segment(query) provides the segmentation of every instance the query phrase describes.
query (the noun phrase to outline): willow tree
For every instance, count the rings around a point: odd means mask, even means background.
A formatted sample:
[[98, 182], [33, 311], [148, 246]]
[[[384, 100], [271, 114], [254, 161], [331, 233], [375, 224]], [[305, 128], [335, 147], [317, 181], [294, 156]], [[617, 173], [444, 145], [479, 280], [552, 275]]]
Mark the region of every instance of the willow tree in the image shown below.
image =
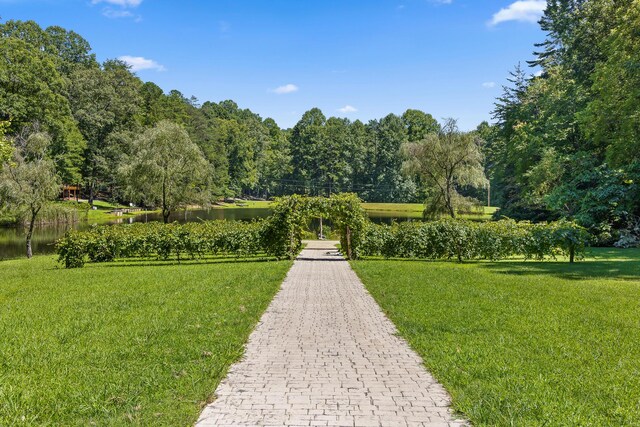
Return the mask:
[[55, 163], [46, 154], [52, 142], [48, 134], [37, 131], [25, 133], [25, 137], [19, 136], [15, 139], [17, 143], [11, 159], [4, 164], [0, 176], [0, 197], [3, 209], [7, 209], [18, 217], [25, 218], [28, 223], [26, 238], [26, 250], [28, 259], [32, 257], [32, 239], [34, 228], [38, 214], [47, 204], [56, 199], [60, 192], [60, 182], [56, 172]]
[[187, 133], [180, 125], [167, 121], [161, 121], [154, 127], [143, 133], [134, 143], [132, 156], [119, 171], [126, 185], [126, 192], [135, 200], [141, 200], [146, 206], [161, 206], [164, 223], [168, 223], [171, 213], [180, 208], [185, 208], [190, 204], [202, 204], [210, 201], [209, 184], [211, 174], [210, 167], [199, 147], [191, 141]]
[[453, 119], [448, 119], [440, 131], [436, 133], [430, 133], [422, 141], [405, 143], [402, 148], [405, 159], [403, 167], [404, 172], [411, 175], [419, 175], [422, 183], [427, 186], [426, 191], [428, 198], [425, 211], [426, 216], [434, 216], [444, 213], [455, 219], [457, 208], [464, 199], [458, 192], [458, 188], [465, 186], [480, 188], [486, 185], [487, 180], [484, 174], [483, 161], [483, 155], [481, 151], [481, 140], [473, 134], [461, 132], [457, 126], [457, 122]]

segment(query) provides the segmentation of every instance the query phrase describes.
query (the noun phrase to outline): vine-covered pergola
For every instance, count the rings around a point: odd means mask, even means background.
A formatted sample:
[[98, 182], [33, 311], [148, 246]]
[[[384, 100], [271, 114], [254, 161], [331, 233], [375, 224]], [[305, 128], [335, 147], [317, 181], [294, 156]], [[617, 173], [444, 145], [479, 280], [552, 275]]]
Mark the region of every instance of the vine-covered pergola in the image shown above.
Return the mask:
[[316, 217], [330, 218], [334, 225], [334, 229], [339, 232], [342, 251], [348, 259], [356, 259], [359, 254], [358, 249], [362, 241], [363, 233], [368, 219], [361, 205], [361, 200], [353, 193], [342, 193], [326, 197], [311, 197], [296, 195], [277, 198], [272, 206], [273, 212], [268, 221], [268, 228], [265, 234], [266, 243], [279, 246], [272, 248], [273, 252], [279, 256], [293, 259], [299, 252], [302, 246], [302, 236], [310, 219]]

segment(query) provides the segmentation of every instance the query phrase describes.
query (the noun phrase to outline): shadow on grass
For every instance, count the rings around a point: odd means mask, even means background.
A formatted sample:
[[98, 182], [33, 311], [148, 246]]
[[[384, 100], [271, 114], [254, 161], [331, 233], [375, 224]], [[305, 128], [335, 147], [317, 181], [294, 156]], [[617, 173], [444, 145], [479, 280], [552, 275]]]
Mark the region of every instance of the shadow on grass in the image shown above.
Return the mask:
[[[183, 259], [179, 260], [175, 259], [161, 260], [157, 260], [152, 258], [146, 259], [126, 259], [103, 263], [89, 262], [85, 264], [84, 269], [91, 268], [112, 268], [135, 267], [160, 267], [181, 266], [204, 265], [227, 264], [232, 264], [261, 263], [279, 261], [274, 257], [244, 257], [240, 258], [234, 257], [219, 257], [217, 258]], [[64, 268], [61, 264], [59, 268]]]
[[[428, 260], [406, 259], [391, 259], [395, 261], [430, 263], [450, 263], [454, 265], [473, 265], [497, 274], [525, 276], [530, 275], [547, 275], [569, 280], [606, 279], [612, 279], [630, 281], [640, 281], [640, 249], [595, 248], [588, 251], [585, 260], [577, 261], [572, 264], [565, 259], [539, 261], [529, 260], [518, 260], [486, 261], [471, 260], [465, 261], [461, 264], [453, 260]], [[366, 260], [385, 260], [381, 257], [367, 257]]]
[[566, 260], [536, 261], [512, 261], [493, 263], [481, 263], [483, 268], [502, 274], [521, 275], [550, 275], [560, 278], [572, 280], [599, 279], [610, 279], [636, 281], [640, 280], [640, 249], [593, 248], [587, 252], [586, 259], [570, 264]]
[[554, 261], [537, 262], [535, 261], [512, 262], [478, 263], [481, 268], [500, 274], [524, 276], [527, 275], [549, 275], [564, 279], [573, 280], [600, 279], [610, 279], [636, 281], [640, 281], [640, 260], [628, 261], [616, 261], [586, 260], [570, 264], [566, 262]]

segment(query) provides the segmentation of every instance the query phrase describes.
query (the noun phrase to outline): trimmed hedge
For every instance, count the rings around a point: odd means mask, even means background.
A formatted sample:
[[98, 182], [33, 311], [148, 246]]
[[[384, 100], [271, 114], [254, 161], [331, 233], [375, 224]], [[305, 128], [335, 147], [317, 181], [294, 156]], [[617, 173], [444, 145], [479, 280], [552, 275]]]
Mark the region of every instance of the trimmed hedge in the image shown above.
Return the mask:
[[548, 257], [554, 258], [558, 255], [569, 256], [571, 263], [577, 257], [582, 257], [591, 239], [590, 234], [583, 228], [572, 222], [566, 221], [535, 224], [510, 220], [503, 220], [495, 222], [476, 222], [460, 220], [441, 220], [432, 222], [407, 222], [390, 226], [384, 225], [369, 224], [365, 231], [360, 253], [365, 256], [382, 256], [388, 258], [455, 259], [459, 261], [477, 259], [498, 260], [513, 256], [522, 256], [526, 259], [542, 260]]
[[206, 255], [230, 255], [245, 256], [263, 254], [273, 255], [270, 246], [266, 244], [264, 237], [265, 221], [248, 222], [218, 220], [187, 224], [137, 223], [126, 225], [96, 226], [86, 232], [70, 231], [56, 243], [59, 261], [69, 268], [82, 267], [87, 260], [94, 262], [109, 262], [118, 258], [149, 257], [165, 260], [174, 255], [178, 260], [185, 258], [200, 258]]

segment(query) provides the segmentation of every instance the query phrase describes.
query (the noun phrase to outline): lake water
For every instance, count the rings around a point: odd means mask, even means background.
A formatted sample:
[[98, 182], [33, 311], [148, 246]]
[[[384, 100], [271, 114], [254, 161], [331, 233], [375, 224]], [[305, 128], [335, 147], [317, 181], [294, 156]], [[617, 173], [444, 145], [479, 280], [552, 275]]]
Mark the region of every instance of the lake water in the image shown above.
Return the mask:
[[[249, 221], [255, 218], [261, 218], [269, 216], [270, 210], [265, 208], [215, 209], [205, 210], [191, 210], [184, 212], [179, 212], [171, 217], [171, 221], [186, 222], [206, 220], [242, 220]], [[55, 241], [61, 237], [70, 229], [77, 229], [81, 230], [88, 229], [93, 224], [86, 222], [81, 222], [73, 224], [59, 224], [39, 226], [35, 229], [32, 244], [34, 254], [47, 254], [55, 252]], [[24, 257], [26, 253], [25, 238], [25, 230], [20, 227], [11, 227], [9, 228], [0, 228], [0, 260], [4, 259]], [[400, 222], [410, 219], [391, 212], [373, 212], [369, 214], [371, 220], [377, 223], [390, 223], [394, 220]], [[110, 224], [157, 221], [162, 221], [162, 215], [153, 213], [114, 220]], [[311, 229], [319, 229], [319, 220], [312, 220]], [[331, 227], [331, 222], [327, 219], [323, 224]]]

